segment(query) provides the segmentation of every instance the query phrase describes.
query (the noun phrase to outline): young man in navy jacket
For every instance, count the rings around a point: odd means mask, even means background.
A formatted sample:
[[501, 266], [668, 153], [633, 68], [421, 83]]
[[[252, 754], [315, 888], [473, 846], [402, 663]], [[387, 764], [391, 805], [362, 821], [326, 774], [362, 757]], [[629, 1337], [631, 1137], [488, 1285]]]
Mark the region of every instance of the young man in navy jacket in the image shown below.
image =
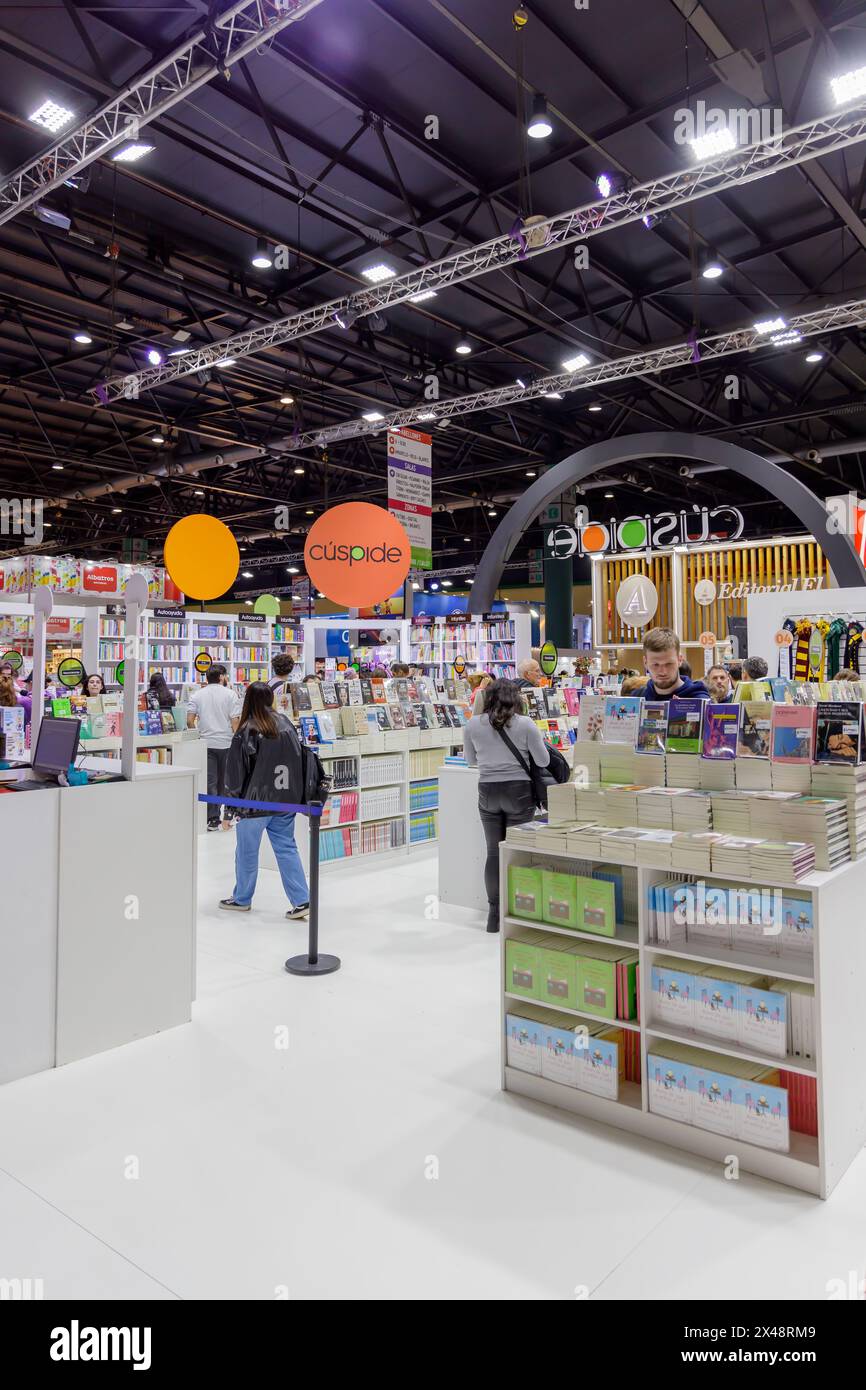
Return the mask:
[[686, 698], [710, 699], [710, 693], [703, 683], [680, 676], [680, 639], [674, 630], [667, 627], [656, 627], [646, 633], [643, 642], [644, 662], [649, 679], [642, 693], [646, 700], [668, 700], [673, 697]]

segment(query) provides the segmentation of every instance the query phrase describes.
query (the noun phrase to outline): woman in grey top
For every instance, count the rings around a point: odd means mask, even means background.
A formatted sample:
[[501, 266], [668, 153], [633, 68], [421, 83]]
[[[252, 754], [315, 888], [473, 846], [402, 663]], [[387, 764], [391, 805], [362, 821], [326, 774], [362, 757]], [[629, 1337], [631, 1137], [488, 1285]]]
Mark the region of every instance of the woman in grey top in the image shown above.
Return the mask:
[[547, 768], [550, 760], [549, 751], [535, 723], [523, 714], [523, 700], [516, 684], [506, 680], [496, 680], [484, 690], [484, 712], [464, 725], [464, 752], [468, 764], [479, 768], [479, 809], [486, 840], [485, 886], [489, 903], [487, 932], [499, 931], [499, 845], [505, 837], [508, 826], [525, 823], [534, 817], [535, 803], [529, 775], [499, 732], [503, 729], [527, 764], [533, 763], [539, 768]]

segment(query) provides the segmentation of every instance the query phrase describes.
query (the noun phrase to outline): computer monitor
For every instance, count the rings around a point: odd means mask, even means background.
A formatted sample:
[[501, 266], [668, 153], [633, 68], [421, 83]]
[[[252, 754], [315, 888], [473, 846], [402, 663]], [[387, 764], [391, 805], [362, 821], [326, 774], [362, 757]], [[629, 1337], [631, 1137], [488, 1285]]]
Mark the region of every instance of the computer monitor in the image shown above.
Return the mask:
[[77, 755], [81, 724], [77, 717], [46, 717], [41, 720], [35, 752], [32, 758], [32, 768], [39, 774], [56, 777], [59, 773], [66, 773]]

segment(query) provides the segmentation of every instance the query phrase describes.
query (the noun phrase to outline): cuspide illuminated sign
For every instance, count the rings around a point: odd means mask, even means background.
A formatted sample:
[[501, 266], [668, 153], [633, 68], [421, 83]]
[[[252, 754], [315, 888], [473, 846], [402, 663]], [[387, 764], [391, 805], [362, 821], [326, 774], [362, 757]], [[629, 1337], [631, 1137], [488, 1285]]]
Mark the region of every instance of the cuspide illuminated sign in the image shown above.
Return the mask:
[[[566, 559], [574, 555], [589, 556], [652, 549], [668, 549], [676, 546], [705, 544], [709, 541], [734, 541], [740, 538], [745, 526], [744, 516], [736, 507], [725, 505], [710, 509], [693, 504], [692, 511], [665, 511], [654, 515], [630, 516], [620, 520], [610, 518], [608, 524], [588, 519], [582, 507], [576, 514], [576, 526], [552, 525], [546, 537], [547, 548], [555, 558]], [[711, 523], [722, 517], [728, 517], [728, 525], [724, 528]]]

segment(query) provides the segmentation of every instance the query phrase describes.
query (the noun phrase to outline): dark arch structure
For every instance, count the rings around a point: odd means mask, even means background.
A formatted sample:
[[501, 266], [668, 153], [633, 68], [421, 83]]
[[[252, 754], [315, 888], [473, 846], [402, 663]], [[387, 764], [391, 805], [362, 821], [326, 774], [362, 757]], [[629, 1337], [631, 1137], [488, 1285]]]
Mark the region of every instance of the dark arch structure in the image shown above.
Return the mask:
[[543, 509], [570, 487], [606, 467], [654, 457], [677, 458], [696, 463], [716, 463], [737, 472], [776, 497], [818, 540], [840, 587], [854, 587], [866, 584], [866, 573], [850, 536], [829, 531], [828, 514], [822, 500], [801, 482], [776, 465], [739, 446], [712, 438], [677, 432], [652, 432], [592, 444], [566, 458], [539, 478], [510, 509], [490, 539], [481, 560], [472, 591], [472, 607], [475, 612], [490, 612], [505, 564], [521, 536]]

